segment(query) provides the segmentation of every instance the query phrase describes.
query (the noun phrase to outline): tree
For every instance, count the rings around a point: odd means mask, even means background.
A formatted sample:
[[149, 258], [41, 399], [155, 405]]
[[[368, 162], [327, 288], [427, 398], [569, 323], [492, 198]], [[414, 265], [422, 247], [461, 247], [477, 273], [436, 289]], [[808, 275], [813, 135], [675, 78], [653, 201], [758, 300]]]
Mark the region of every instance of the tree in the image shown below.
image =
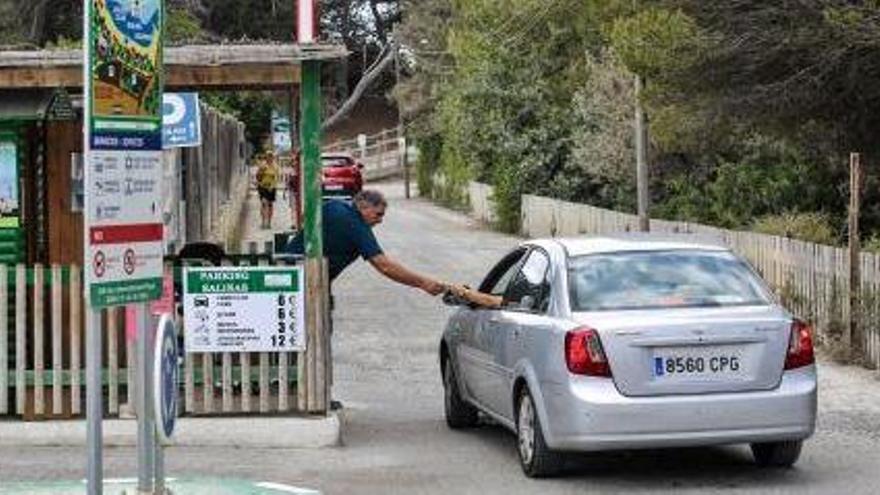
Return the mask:
[[880, 88], [876, 83], [880, 67], [880, 5], [875, 1], [821, 0], [809, 2], [769, 2], [758, 0], [734, 0], [723, 2], [706, 2], [698, 0], [673, 0], [668, 3], [692, 18], [711, 42], [708, 51], [683, 71], [668, 72], [670, 81], [678, 90], [667, 95], [680, 99], [696, 97], [721, 112], [758, 126], [779, 130], [792, 129], [796, 132], [807, 122], [820, 122], [835, 134], [841, 150], [877, 151], [878, 143], [874, 136], [880, 120], [880, 114], [874, 110], [880, 105]]

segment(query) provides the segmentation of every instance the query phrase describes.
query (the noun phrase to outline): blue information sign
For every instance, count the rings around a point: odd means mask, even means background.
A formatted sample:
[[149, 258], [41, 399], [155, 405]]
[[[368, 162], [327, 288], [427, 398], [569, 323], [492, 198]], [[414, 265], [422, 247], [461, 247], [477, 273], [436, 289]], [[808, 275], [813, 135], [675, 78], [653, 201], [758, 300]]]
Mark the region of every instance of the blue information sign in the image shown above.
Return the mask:
[[175, 324], [169, 315], [165, 314], [161, 317], [155, 337], [154, 372], [154, 382], [155, 416], [158, 436], [163, 443], [169, 442], [174, 431], [178, 408], [178, 387], [179, 375], [177, 337]]
[[163, 148], [186, 147], [201, 146], [201, 123], [198, 93], [165, 93], [163, 97]]

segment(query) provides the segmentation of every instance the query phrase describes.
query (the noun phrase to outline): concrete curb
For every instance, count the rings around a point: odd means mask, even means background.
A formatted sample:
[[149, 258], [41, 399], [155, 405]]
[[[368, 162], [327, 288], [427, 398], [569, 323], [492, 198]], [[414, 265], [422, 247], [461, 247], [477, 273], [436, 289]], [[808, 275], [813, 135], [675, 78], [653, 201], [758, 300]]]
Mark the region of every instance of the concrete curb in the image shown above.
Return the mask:
[[[286, 448], [309, 449], [337, 446], [341, 444], [341, 420], [337, 414], [332, 413], [325, 417], [239, 417], [179, 418], [171, 447], [201, 447]], [[0, 446], [67, 447], [86, 447], [86, 422], [82, 420], [67, 421], [23, 422], [0, 422]], [[137, 431], [137, 422], [133, 420], [108, 419], [103, 422], [103, 446], [108, 447], [130, 447], [136, 445]]]

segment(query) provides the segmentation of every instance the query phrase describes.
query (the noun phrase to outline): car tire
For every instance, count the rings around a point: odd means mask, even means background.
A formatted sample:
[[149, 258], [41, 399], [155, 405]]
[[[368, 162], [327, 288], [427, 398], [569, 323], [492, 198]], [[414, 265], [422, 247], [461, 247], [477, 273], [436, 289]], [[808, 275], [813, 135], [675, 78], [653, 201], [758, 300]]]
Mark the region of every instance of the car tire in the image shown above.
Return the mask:
[[559, 473], [564, 465], [565, 457], [561, 452], [551, 450], [547, 445], [544, 438], [540, 420], [532, 398], [527, 387], [523, 387], [516, 404], [516, 422], [517, 448], [521, 466], [527, 477], [540, 478], [553, 476]]
[[472, 427], [476, 425], [478, 421], [478, 412], [476, 408], [462, 398], [459, 389], [457, 380], [451, 358], [446, 358], [444, 365], [443, 381], [444, 385], [444, 405], [446, 421], [448, 426], [453, 429], [460, 429]]
[[777, 467], [788, 468], [795, 464], [800, 455], [803, 441], [797, 440], [785, 441], [765, 443], [755, 443], [751, 444], [751, 448], [755, 462], [760, 466], [765, 467]]

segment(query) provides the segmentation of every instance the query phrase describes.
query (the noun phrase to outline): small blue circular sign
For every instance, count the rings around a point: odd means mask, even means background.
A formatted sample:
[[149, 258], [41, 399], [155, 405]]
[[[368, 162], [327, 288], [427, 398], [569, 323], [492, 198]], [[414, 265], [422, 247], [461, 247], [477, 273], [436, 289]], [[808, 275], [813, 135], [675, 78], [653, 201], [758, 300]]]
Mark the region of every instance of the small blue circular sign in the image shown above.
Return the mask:
[[173, 434], [178, 410], [178, 391], [179, 375], [176, 328], [171, 316], [166, 314], [161, 317], [156, 334], [154, 356], [154, 391], [156, 423], [158, 436], [163, 443], [169, 442]]

